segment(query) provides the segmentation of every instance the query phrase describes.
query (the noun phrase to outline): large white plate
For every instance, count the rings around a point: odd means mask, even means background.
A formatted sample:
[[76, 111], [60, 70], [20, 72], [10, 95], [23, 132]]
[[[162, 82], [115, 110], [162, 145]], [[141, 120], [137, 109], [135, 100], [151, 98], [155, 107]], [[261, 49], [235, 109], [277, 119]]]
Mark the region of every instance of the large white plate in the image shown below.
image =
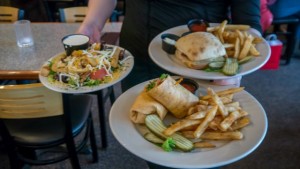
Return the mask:
[[[80, 87], [76, 89], [74, 88], [69, 87], [65, 85], [60, 85], [54, 84], [48, 81], [47, 77], [45, 77], [40, 74], [39, 75], [39, 79], [42, 84], [48, 88], [55, 91], [63, 93], [74, 93], [72, 94], [87, 93], [97, 91], [108, 87], [113, 85], [125, 78], [131, 71], [133, 67], [134, 63], [134, 59], [135, 58], [131, 57], [125, 60], [124, 61], [124, 68], [119, 78], [112, 81], [108, 83], [97, 85], [99, 86], [93, 86], [89, 87], [85, 86], [86, 87]], [[132, 56], [129, 51], [125, 51], [125, 57]], [[58, 55], [60, 54], [58, 54], [49, 59], [50, 60]], [[48, 61], [44, 63], [47, 64], [48, 62]]]
[[[208, 168], [221, 166], [232, 163], [246, 156], [255, 150], [263, 140], [266, 134], [268, 124], [266, 115], [264, 110], [260, 103], [251, 95], [246, 90], [236, 94], [234, 99], [240, 102], [244, 110], [248, 112], [251, 120], [251, 124], [240, 131], [244, 134], [244, 139], [236, 141], [231, 141], [221, 145], [213, 149], [204, 151], [196, 150], [186, 153], [177, 151], [169, 152], [165, 152], [159, 147], [145, 140], [135, 124], [132, 123], [129, 117], [129, 111], [134, 101], [143, 88], [148, 82], [145, 82], [135, 86], [124, 93], [116, 100], [111, 109], [109, 119], [111, 129], [114, 135], [121, 145], [125, 147], [129, 151], [137, 156], [148, 161], [164, 166], [179, 168]], [[216, 91], [225, 89], [230, 86], [213, 86], [208, 84], [210, 82], [198, 81], [202, 91], [203, 91], [209, 86], [215, 89]]]
[[[226, 76], [219, 72], [207, 72], [200, 70], [191, 69], [185, 66], [184, 64], [177, 61], [174, 55], [170, 55], [165, 52], [162, 48], [162, 44], [161, 35], [165, 33], [170, 33], [175, 34], [180, 36], [184, 33], [189, 31], [186, 25], [183, 25], [169, 29], [161, 33], [154, 38], [151, 42], [148, 49], [149, 54], [151, 58], [157, 65], [166, 70], [175, 74], [198, 79], [203, 79], [212, 80], [232, 78], [234, 76]], [[270, 57], [270, 48], [267, 42], [264, 39], [263, 42], [257, 45], [257, 50], [262, 54], [258, 57], [255, 57], [255, 59], [242, 65], [239, 72], [236, 76], [242, 76], [253, 72], [260, 68], [267, 62]], [[251, 28], [248, 32], [256, 36], [260, 36], [257, 30]]]

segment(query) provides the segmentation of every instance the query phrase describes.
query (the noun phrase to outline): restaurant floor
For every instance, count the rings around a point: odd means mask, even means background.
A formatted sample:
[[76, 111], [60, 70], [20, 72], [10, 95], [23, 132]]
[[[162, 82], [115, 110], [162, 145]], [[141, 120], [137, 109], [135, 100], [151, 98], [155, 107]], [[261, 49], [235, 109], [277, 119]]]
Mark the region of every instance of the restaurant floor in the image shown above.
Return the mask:
[[[238, 161], [220, 168], [225, 169], [277, 169], [293, 169], [300, 168], [300, 127], [299, 123], [300, 117], [300, 108], [299, 104], [300, 92], [300, 57], [297, 58], [292, 58], [290, 65], [282, 66], [277, 70], [260, 70], [243, 77], [241, 85], [261, 103], [267, 113], [269, 125], [267, 134], [261, 145], [252, 153], [244, 158]], [[119, 144], [118, 142], [112, 134], [108, 126], [108, 148], [104, 150], [100, 148], [101, 144], [98, 144], [99, 158], [99, 163], [91, 163], [91, 155], [79, 155], [81, 165], [83, 169], [147, 169], [147, 166], [144, 160], [132, 154]], [[54, 169], [71, 168], [69, 160], [67, 160], [56, 164], [45, 166], [32, 166], [31, 169]], [[0, 153], [0, 169], [9, 169], [8, 160], [4, 153]], [[97, 139], [100, 143], [99, 123], [98, 125], [97, 110], [94, 106], [94, 113], [95, 117]], [[109, 110], [109, 103], [107, 103], [106, 109]], [[144, 151], [148, 150], [140, 150]]]

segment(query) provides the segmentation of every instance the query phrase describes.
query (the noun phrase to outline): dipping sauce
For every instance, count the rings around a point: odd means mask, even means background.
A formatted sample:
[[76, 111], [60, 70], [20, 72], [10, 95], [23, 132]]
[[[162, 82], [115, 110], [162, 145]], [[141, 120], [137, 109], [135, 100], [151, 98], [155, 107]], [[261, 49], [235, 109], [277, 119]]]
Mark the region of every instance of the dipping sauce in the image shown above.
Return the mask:
[[197, 82], [191, 79], [184, 78], [180, 83], [180, 85], [187, 89], [188, 90], [192, 93], [195, 94], [199, 87], [199, 86]]
[[196, 87], [193, 85], [184, 83], [182, 84], [181, 85], [188, 90], [193, 93], [196, 91]]
[[209, 25], [205, 20], [201, 19], [192, 19], [194, 20], [190, 20], [188, 23], [188, 27], [191, 32], [206, 32], [207, 27], [209, 27]]
[[62, 44], [73, 46], [81, 45], [87, 43], [89, 41], [89, 37], [83, 35], [73, 34], [75, 35], [66, 36], [68, 37], [64, 38], [62, 42], [64, 43]]

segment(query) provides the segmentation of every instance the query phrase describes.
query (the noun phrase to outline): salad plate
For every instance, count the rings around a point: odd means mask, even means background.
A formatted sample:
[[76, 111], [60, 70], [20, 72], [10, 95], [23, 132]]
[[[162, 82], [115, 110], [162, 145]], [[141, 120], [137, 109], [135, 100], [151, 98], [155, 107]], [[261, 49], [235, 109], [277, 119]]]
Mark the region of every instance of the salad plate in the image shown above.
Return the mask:
[[[236, 140], [225, 142], [217, 147], [212, 149], [205, 150], [201, 149], [196, 149], [189, 152], [176, 151], [168, 152], [165, 151], [160, 147], [150, 142], [145, 139], [139, 125], [135, 124], [130, 120], [129, 113], [130, 109], [136, 98], [143, 89], [149, 82], [149, 81], [137, 85], [128, 90], [124, 93], [116, 100], [111, 109], [109, 119], [109, 123], [113, 134], [122, 146], [135, 155], [145, 160], [159, 165], [177, 168], [209, 168], [223, 166], [232, 163], [245, 157], [255, 150], [262, 142], [266, 134], [268, 125], [266, 113], [261, 105], [252, 95], [245, 91], [240, 92], [235, 94], [234, 99], [240, 102], [242, 108], [249, 113], [249, 116], [251, 123], [240, 131], [244, 134], [244, 138], [240, 140]], [[206, 81], [198, 80], [200, 92], [205, 91], [207, 87], [210, 87], [217, 91], [233, 87], [231, 86], [215, 86]], [[168, 121], [170, 116], [165, 117], [164, 122]]]
[[[85, 85], [75, 86], [75, 87], [61, 82], [57, 80], [53, 80], [53, 78], [50, 78], [42, 75], [42, 73], [39, 74], [39, 79], [42, 84], [51, 90], [52, 90], [63, 93], [74, 93], [72, 94], [87, 93], [97, 91], [111, 86], [117, 83], [126, 77], [131, 71], [133, 67], [134, 63], [134, 59], [130, 52], [126, 50], [124, 50], [125, 54], [124, 53], [124, 58], [120, 61], [119, 62], [119, 70], [117, 74], [117, 75], [112, 74], [112, 76], [111, 80], [98, 83], [94, 85]], [[53, 60], [55, 58], [65, 54], [65, 52], [62, 52], [52, 57], [44, 63], [41, 69], [46, 65], [49, 65]], [[109, 45], [111, 47], [115, 47], [117, 46]], [[64, 73], [64, 75], [67, 74], [66, 76], [68, 76], [68, 74], [69, 73]], [[123, 48], [118, 47], [121, 49]]]
[[[219, 72], [207, 72], [202, 70], [198, 70], [189, 68], [179, 61], [175, 56], [171, 54], [167, 54], [162, 48], [162, 44], [161, 35], [166, 34], [174, 34], [180, 36], [184, 33], [189, 31], [187, 25], [183, 25], [166, 30], [159, 34], [153, 39], [149, 45], [148, 50], [150, 57], [157, 65], [166, 70], [172, 73], [183, 76], [198, 79], [215, 80], [222, 79], [226, 79], [234, 77], [246, 75], [255, 71], [262, 67], [270, 58], [270, 48], [267, 42], [263, 38], [263, 41], [256, 45], [256, 49], [260, 52], [260, 56], [256, 57], [252, 60], [246, 63], [241, 66], [239, 72], [234, 76], [227, 76]], [[247, 31], [254, 36], [259, 37], [262, 35], [256, 30], [251, 28]], [[211, 26], [215, 26], [217, 24], [211, 24]]]

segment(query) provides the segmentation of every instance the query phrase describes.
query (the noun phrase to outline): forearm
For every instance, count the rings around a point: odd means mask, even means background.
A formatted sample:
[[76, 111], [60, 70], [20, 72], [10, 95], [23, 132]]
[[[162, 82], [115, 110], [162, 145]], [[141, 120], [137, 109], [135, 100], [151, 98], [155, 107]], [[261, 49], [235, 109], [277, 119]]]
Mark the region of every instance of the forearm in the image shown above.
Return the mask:
[[97, 25], [97, 26], [99, 30], [102, 30], [107, 19], [108, 18], [109, 18], [112, 13], [112, 12], [116, 5], [116, 0], [89, 0], [88, 8], [88, 12], [83, 23], [83, 24], [90, 25]]

